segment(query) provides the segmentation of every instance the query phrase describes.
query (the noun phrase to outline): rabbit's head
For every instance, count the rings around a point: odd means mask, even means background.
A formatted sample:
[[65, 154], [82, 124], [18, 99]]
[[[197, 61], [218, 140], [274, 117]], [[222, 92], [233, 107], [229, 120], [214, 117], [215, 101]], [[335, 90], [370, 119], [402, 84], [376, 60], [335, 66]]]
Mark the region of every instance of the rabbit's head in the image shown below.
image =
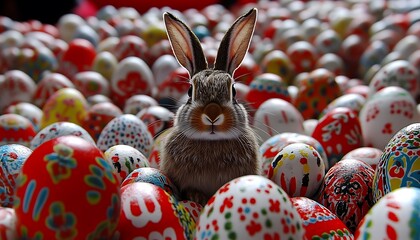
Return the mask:
[[182, 134], [189, 138], [212, 140], [227, 139], [236, 138], [249, 128], [248, 123], [247, 113], [243, 106], [235, 100], [235, 93], [233, 73], [240, 65], [248, 50], [255, 26], [257, 15], [257, 9], [253, 8], [247, 13], [237, 19], [226, 33], [220, 44], [214, 65], [214, 68], [209, 68], [202, 48], [200, 42], [196, 36], [186, 24], [168, 12], [163, 15], [168, 37], [174, 54], [181, 66], [188, 70], [190, 77], [190, 88], [188, 92], [189, 97], [188, 101], [179, 108], [176, 115], [174, 124]]

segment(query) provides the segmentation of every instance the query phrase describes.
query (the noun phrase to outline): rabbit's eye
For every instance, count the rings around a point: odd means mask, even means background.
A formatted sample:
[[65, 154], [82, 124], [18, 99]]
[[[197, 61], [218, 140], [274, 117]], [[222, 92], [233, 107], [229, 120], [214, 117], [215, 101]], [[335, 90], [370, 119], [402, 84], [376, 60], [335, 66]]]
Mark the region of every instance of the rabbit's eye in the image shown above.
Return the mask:
[[192, 88], [192, 84], [188, 90], [188, 95], [191, 99], [192, 95], [192, 91], [193, 89]]
[[234, 86], [232, 84], [232, 98], [235, 98], [236, 96], [236, 90]]

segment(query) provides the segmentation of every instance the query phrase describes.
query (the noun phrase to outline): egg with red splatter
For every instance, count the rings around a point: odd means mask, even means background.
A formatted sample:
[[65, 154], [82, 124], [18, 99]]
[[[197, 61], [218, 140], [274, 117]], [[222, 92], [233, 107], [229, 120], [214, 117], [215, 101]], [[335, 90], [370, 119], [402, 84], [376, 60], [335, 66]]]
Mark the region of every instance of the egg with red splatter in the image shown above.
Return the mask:
[[324, 163], [321, 157], [314, 147], [304, 143], [293, 143], [287, 145], [276, 155], [271, 164], [269, 169], [268, 178], [277, 184], [291, 197], [296, 197], [300, 196], [305, 197], [313, 197], [318, 192], [325, 174], [325, 168]]
[[62, 74], [55, 72], [50, 72], [52, 73], [48, 73], [44, 74], [40, 81], [38, 83], [36, 87], [36, 89], [33, 96], [33, 103], [39, 107], [42, 108], [47, 101], [54, 93], [60, 89], [65, 88], [75, 88], [74, 84], [73, 83], [69, 78]]
[[413, 123], [401, 129], [393, 136], [384, 149], [377, 166], [373, 186], [374, 201], [378, 201], [382, 197], [388, 193], [401, 187], [415, 187], [420, 188], [420, 179], [419, 175], [420, 171], [420, 123]]
[[325, 175], [322, 187], [317, 201], [326, 207], [341, 219], [351, 232], [355, 231], [360, 221], [373, 205], [372, 187], [374, 175], [374, 170], [367, 164], [359, 160], [353, 159], [343, 159], [330, 168]]
[[193, 201], [187, 200], [181, 200], [183, 201], [179, 201], [179, 204], [183, 205], [186, 210], [187, 210], [190, 215], [194, 220], [197, 224], [198, 223], [201, 212], [203, 208], [200, 204]]
[[308, 239], [354, 239], [352, 233], [340, 219], [326, 207], [312, 199], [305, 197], [292, 197], [291, 200], [294, 206], [297, 210], [301, 217], [303, 222], [303, 226], [305, 229], [305, 237]]
[[343, 156], [342, 159], [345, 159], [350, 158], [360, 160], [368, 164], [375, 170], [379, 161], [383, 151], [379, 149], [371, 147], [361, 147], [353, 150], [352, 150]]
[[136, 182], [126, 185], [121, 188], [121, 209], [119, 223], [117, 231], [117, 236], [121, 239], [132, 239], [136, 238], [143, 239], [192, 239], [195, 228], [195, 222], [183, 205], [179, 204], [176, 199], [161, 188], [150, 183], [142, 182]]
[[420, 230], [418, 226], [420, 225], [420, 220], [419, 216], [420, 208], [419, 204], [420, 200], [420, 189], [416, 187], [402, 187], [386, 194], [374, 205], [361, 221], [355, 233], [355, 239], [369, 239], [373, 237], [376, 239], [420, 239]]
[[13, 207], [14, 200], [14, 196], [16, 184], [16, 178], [20, 171], [24, 163], [29, 156], [32, 152], [32, 150], [25, 146], [18, 144], [8, 144], [0, 146], [0, 162], [1, 166], [0, 171], [0, 205], [4, 207]]
[[102, 152], [93, 144], [79, 137], [73, 136], [62, 136], [50, 140], [37, 147], [27, 159], [23, 165], [17, 179], [16, 198], [14, 206], [17, 218], [16, 227], [18, 238], [32, 238], [36, 236], [42, 239], [68, 238], [72, 239], [83, 238], [111, 238], [116, 230], [120, 209], [120, 199], [119, 184], [112, 170], [112, 166], [105, 160]]
[[138, 150], [147, 157], [149, 156], [153, 142], [153, 137], [148, 130], [144, 122], [134, 115], [130, 114], [123, 114], [112, 119], [103, 129], [97, 140], [97, 146], [103, 151], [105, 151], [112, 146], [121, 144], [126, 145], [132, 146]]
[[0, 87], [1, 91], [0, 98], [0, 113], [4, 111], [5, 108], [12, 104], [20, 102], [30, 102], [35, 91], [36, 85], [33, 79], [29, 75], [24, 72], [20, 70], [10, 70], [5, 72], [3, 77], [0, 82]]
[[16, 239], [16, 230], [15, 226], [16, 222], [16, 216], [15, 211], [13, 208], [5, 207], [0, 207], [0, 238], [3, 239]]
[[164, 131], [169, 128], [173, 126], [173, 123], [175, 114], [166, 108], [161, 106], [151, 106], [147, 108], [140, 111], [136, 116], [140, 118], [147, 126], [149, 131], [153, 137], [154, 139], [158, 136]]
[[113, 119], [118, 116], [122, 115], [124, 113], [116, 105], [111, 102], [100, 102], [92, 105], [88, 110], [88, 115], [84, 122], [82, 126], [91, 136], [96, 142], [104, 127]]
[[0, 145], [16, 143], [16, 144], [20, 144], [29, 147], [30, 143], [35, 136], [36, 132], [33, 124], [26, 118], [20, 115], [12, 113], [0, 115]]
[[134, 170], [138, 168], [144, 167], [148, 167], [148, 159], [139, 151], [132, 146], [124, 145], [116, 145], [111, 147], [104, 152], [105, 159], [111, 164], [113, 165], [116, 176], [118, 181], [121, 182]]
[[200, 216], [195, 236], [196, 239], [211, 239], [215, 238], [226, 239], [232, 238], [239, 239], [280, 239], [280, 237], [295, 239], [303, 239], [304, 231], [302, 220], [286, 192], [272, 181], [262, 176], [254, 175], [247, 175], [232, 180], [223, 185], [210, 199], [204, 207]]

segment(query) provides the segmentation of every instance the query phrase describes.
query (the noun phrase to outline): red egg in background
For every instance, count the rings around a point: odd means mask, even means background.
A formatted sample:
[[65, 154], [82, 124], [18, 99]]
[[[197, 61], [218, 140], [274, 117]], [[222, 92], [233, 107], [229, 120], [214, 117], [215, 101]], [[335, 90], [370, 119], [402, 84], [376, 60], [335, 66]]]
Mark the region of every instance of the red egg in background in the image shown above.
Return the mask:
[[78, 38], [70, 41], [67, 50], [63, 53], [62, 60], [58, 68], [57, 72], [61, 73], [70, 79], [72, 79], [75, 74], [79, 72], [85, 71], [89, 71], [91, 68], [96, 55], [96, 50], [92, 43], [85, 39]]
[[114, 104], [110, 102], [101, 102], [93, 105], [89, 107], [86, 119], [85, 120], [82, 125], [94, 140], [96, 143], [102, 131], [109, 122], [113, 119], [123, 114], [123, 112]]

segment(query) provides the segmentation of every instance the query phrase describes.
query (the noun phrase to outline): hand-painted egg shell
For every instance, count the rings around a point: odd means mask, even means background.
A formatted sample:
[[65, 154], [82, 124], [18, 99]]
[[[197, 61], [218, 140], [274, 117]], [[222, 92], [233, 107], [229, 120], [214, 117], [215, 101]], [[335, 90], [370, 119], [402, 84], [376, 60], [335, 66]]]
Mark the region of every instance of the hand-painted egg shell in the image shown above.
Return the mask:
[[75, 31], [73, 37], [73, 39], [84, 39], [88, 41], [94, 46], [96, 47], [98, 44], [100, 40], [99, 34], [98, 33], [98, 29], [93, 30], [92, 26], [89, 26], [88, 24], [85, 24], [78, 26]]
[[294, 65], [294, 69], [296, 73], [307, 72], [311, 72], [315, 67], [318, 58], [318, 54], [316, 50], [313, 45], [308, 42], [304, 41], [297, 41], [289, 46], [286, 53], [293, 64]]
[[355, 233], [355, 239], [363, 239], [367, 240], [370, 236], [374, 236], [377, 239], [419, 239], [420, 235], [420, 231], [418, 227], [420, 224], [420, 218], [418, 218], [420, 197], [420, 189], [413, 187], [402, 187], [387, 194], [376, 203], [373, 206], [360, 223]]
[[364, 216], [369, 210], [373, 204], [372, 187], [374, 175], [374, 170], [367, 164], [359, 160], [353, 159], [343, 159], [330, 168], [325, 175], [323, 184], [317, 201], [326, 207], [341, 219], [346, 226], [353, 232], [356, 230], [357, 226]]
[[406, 60], [397, 60], [389, 63], [383, 66], [373, 77], [369, 84], [370, 90], [369, 95], [371, 96], [380, 90], [386, 87], [391, 86], [398, 86], [408, 91], [413, 97], [415, 99], [420, 96], [420, 75], [418, 70], [411, 64]]
[[16, 184], [15, 180], [20, 171], [22, 166], [28, 157], [32, 152], [32, 150], [25, 146], [18, 144], [8, 144], [0, 146], [0, 162], [1, 166], [0, 171], [0, 205], [3, 207], [13, 207], [14, 201], [14, 196]]
[[153, 137], [154, 138], [155, 138], [165, 130], [173, 126], [173, 123], [175, 114], [167, 109], [161, 106], [151, 106], [140, 111], [137, 115], [147, 126], [149, 131]]
[[43, 78], [39, 81], [36, 87], [36, 89], [33, 96], [33, 100], [34, 104], [41, 108], [43, 107], [45, 103], [54, 93], [60, 89], [65, 88], [75, 88], [74, 84], [65, 76], [62, 74], [54, 72], [46, 74], [45, 74]]
[[146, 51], [146, 59], [145, 59], [149, 65], [149, 66], [153, 66], [157, 59], [162, 56], [167, 55], [173, 54], [173, 52], [170, 43], [168, 39], [164, 39], [159, 41], [150, 47], [148, 51]]
[[179, 201], [179, 204], [183, 205], [184, 207], [188, 212], [193, 219], [194, 219], [195, 223], [198, 223], [201, 212], [203, 208], [204, 207], [195, 202], [188, 200], [181, 200], [183, 201]]
[[36, 132], [34, 127], [32, 123], [26, 118], [17, 114], [12, 113], [0, 115], [0, 145], [10, 144], [14, 143], [23, 145], [29, 147], [30, 143], [35, 136]]
[[170, 54], [165, 54], [156, 59], [152, 66], [152, 71], [155, 78], [156, 85], [158, 86], [163, 83], [162, 82], [166, 80], [169, 75], [176, 69], [178, 69], [180, 65], [179, 64], [174, 56]]
[[248, 85], [249, 85], [254, 78], [260, 73], [260, 67], [255, 60], [251, 55], [245, 55], [245, 57], [243, 61], [239, 67], [235, 70], [233, 77], [237, 83], [238, 82]]
[[154, 78], [150, 68], [143, 60], [137, 57], [127, 57], [118, 63], [111, 80], [111, 98], [118, 107], [123, 108], [125, 101], [129, 98], [134, 95], [139, 94], [151, 95], [154, 84]]
[[284, 147], [292, 143], [304, 143], [309, 145], [315, 148], [320, 155], [323, 160], [326, 171], [329, 169], [328, 160], [326, 153], [320, 142], [314, 138], [310, 136], [297, 133], [286, 132], [275, 135], [268, 139], [263, 143], [261, 144], [259, 149], [262, 159], [262, 176], [268, 176], [268, 172], [271, 164], [275, 157], [281, 150]]
[[367, 40], [359, 35], [353, 34], [344, 38], [341, 46], [340, 53], [343, 59], [346, 64], [346, 75], [351, 78], [359, 77], [359, 71], [360, 59], [363, 53], [369, 44], [369, 41], [365, 41]]
[[420, 123], [414, 123], [409, 125], [408, 125], [400, 130], [393, 136], [384, 149], [376, 169], [375, 170], [375, 180], [373, 186], [374, 201], [377, 201], [386, 194], [401, 187], [415, 187], [420, 188], [420, 179], [419, 175], [420, 167]]
[[1, 239], [16, 239], [17, 237], [15, 225], [16, 223], [16, 216], [15, 211], [13, 208], [5, 207], [0, 207], [0, 235]]
[[132, 146], [138, 150], [147, 157], [149, 156], [153, 142], [153, 138], [143, 121], [134, 115], [130, 114], [124, 114], [114, 118], [105, 126], [97, 140], [97, 145], [102, 151], [106, 151], [109, 148], [115, 145], [122, 144]]
[[124, 59], [128, 57], [136, 57], [141, 59], [145, 59], [145, 54], [147, 49], [147, 45], [145, 41], [141, 38], [137, 36], [133, 35], [128, 35], [120, 38], [120, 40], [117, 44], [112, 50], [112, 52], [118, 61], [122, 61]]
[[41, 119], [43, 114], [42, 110], [35, 105], [31, 103], [25, 102], [21, 102], [13, 105], [10, 105], [7, 109], [6, 107], [5, 113], [11, 113], [18, 114], [30, 120], [34, 127], [35, 131], [38, 131], [40, 126]]
[[88, 111], [88, 115], [82, 126], [89, 133], [92, 138], [96, 141], [104, 128], [114, 118], [123, 114], [121, 110], [117, 106], [110, 102], [101, 102], [91, 106]]
[[327, 208], [321, 204], [309, 198], [305, 197], [292, 197], [291, 200], [294, 206], [300, 215], [303, 222], [303, 226], [305, 230], [305, 235], [307, 239], [353, 239], [353, 235], [343, 222], [333, 213]]
[[275, 74], [279, 76], [283, 79], [289, 84], [293, 81], [295, 74], [294, 66], [289, 58], [283, 51], [277, 50], [272, 50], [265, 55], [261, 62], [261, 71], [265, 73], [271, 73]]
[[250, 84], [250, 89], [246, 97], [246, 101], [255, 109], [258, 109], [262, 103], [269, 99], [274, 98], [279, 98], [291, 103], [291, 98], [288, 91], [286, 82], [279, 76], [275, 74], [271, 73], [265, 73], [257, 76]]
[[54, 138], [62, 136], [71, 135], [79, 137], [84, 139], [92, 144], [95, 144], [95, 142], [86, 130], [79, 125], [71, 122], [63, 121], [59, 121], [61, 122], [56, 122], [46, 126], [38, 132], [35, 137], [31, 140], [30, 144], [30, 148], [33, 150], [39, 146], [43, 143]]
[[102, 51], [104, 52], [100, 52], [96, 55], [92, 65], [92, 70], [97, 72], [99, 73], [108, 80], [110, 80], [118, 64], [118, 61], [115, 56], [111, 53], [107, 51]]
[[[44, 73], [56, 70], [58, 66], [58, 62], [53, 52], [48, 48], [43, 46], [36, 48], [31, 48], [33, 51], [33, 56], [29, 59], [20, 63], [20, 69], [26, 73], [37, 83], [42, 77]], [[28, 49], [24, 49], [25, 51]]]
[[327, 29], [318, 34], [314, 41], [314, 47], [315, 47], [317, 51], [323, 54], [330, 53], [339, 53], [340, 47], [341, 47], [342, 39], [336, 31], [332, 29]]
[[255, 128], [255, 132], [260, 136], [262, 142], [275, 135], [284, 132], [293, 132], [303, 134], [304, 132], [303, 122], [303, 118], [299, 111], [289, 102], [285, 100], [278, 98], [273, 98], [267, 100], [260, 105], [254, 115], [253, 122], [253, 127]]
[[24, 72], [20, 70], [10, 70], [4, 73], [4, 78], [0, 82], [0, 87], [1, 91], [0, 98], [0, 113], [4, 111], [9, 105], [14, 104], [20, 102], [31, 102], [31, 100], [36, 88], [36, 84], [30, 76]]
[[180, 99], [183, 95], [187, 94], [190, 87], [189, 78], [189, 74], [186, 69], [182, 67], [178, 67], [170, 73], [167, 77], [158, 87], [157, 94], [156, 98], [161, 106], [167, 107], [168, 109], [172, 109], [176, 103], [176, 100]]
[[359, 115], [365, 146], [374, 147], [380, 149], [384, 149], [388, 142], [399, 130], [408, 125], [419, 121], [420, 117], [416, 110], [417, 104], [409, 92], [400, 87], [394, 86], [390, 86], [380, 90], [371, 97], [368, 100], [360, 111]]
[[345, 94], [337, 98], [327, 105], [327, 106], [322, 112], [320, 116], [322, 117], [323, 116], [330, 111], [336, 108], [341, 107], [346, 107], [352, 110], [357, 114], [358, 114], [364, 105], [366, 101], [366, 100], [362, 95], [354, 93]]
[[66, 239], [104, 238], [111, 239], [117, 226], [120, 208], [119, 184], [112, 170], [112, 166], [105, 160], [102, 152], [94, 145], [80, 137], [72, 136], [62, 136], [45, 142], [34, 150], [25, 162], [17, 179], [16, 198], [14, 207], [16, 211], [17, 221], [16, 225], [19, 238], [32, 238], [37, 235], [40, 239], [68, 238]]
[[121, 210], [117, 234], [120, 239], [133, 239], [137, 238], [142, 239], [192, 239], [195, 226], [195, 222], [183, 205], [179, 204], [177, 200], [160, 187], [146, 182], [135, 182], [130, 184], [126, 185], [121, 188]]
[[137, 182], [144, 182], [152, 184], [157, 186], [161, 188], [177, 199], [179, 198], [179, 191], [177, 187], [173, 183], [170, 179], [159, 170], [155, 168], [149, 167], [144, 167], [135, 169], [125, 178], [121, 184], [121, 187]]
[[154, 142], [152, 146], [151, 152], [148, 158], [149, 162], [149, 164], [151, 167], [159, 169], [160, 167], [160, 160], [161, 162], [160, 155], [161, 149], [163, 145], [163, 142], [168, 134], [173, 128], [171, 127], [165, 130], [154, 139]]
[[378, 164], [380, 159], [383, 152], [382, 150], [376, 148], [370, 147], [362, 147], [352, 150], [343, 156], [342, 159], [349, 159], [347, 158], [356, 159], [362, 161], [368, 164], [375, 170]]
[[358, 116], [354, 111], [346, 107], [338, 107], [330, 111], [320, 119], [311, 136], [316, 139], [321, 143], [327, 154], [330, 167], [340, 160], [343, 156], [352, 150], [364, 146], [361, 125]]
[[94, 71], [83, 71], [85, 72], [80, 72], [75, 74], [72, 80], [75, 86], [75, 88], [79, 90], [86, 98], [94, 95], [99, 94], [107, 96], [109, 96], [110, 89], [109, 86], [109, 81], [99, 73]]
[[62, 60], [58, 68], [57, 72], [61, 73], [70, 79], [78, 72], [87, 71], [91, 70], [96, 54], [96, 50], [92, 43], [87, 40], [83, 39], [73, 39], [69, 44], [67, 50], [63, 53]]
[[310, 145], [303, 143], [293, 143], [285, 146], [274, 158], [270, 166], [268, 177], [270, 179], [278, 185], [291, 197], [296, 197], [300, 196], [305, 197], [312, 197], [316, 194], [322, 183], [326, 171], [323, 160], [317, 151]]
[[123, 113], [136, 115], [137, 114], [142, 110], [149, 107], [158, 105], [158, 102], [152, 97], [147, 95], [141, 94], [137, 94], [139, 95], [134, 95], [128, 99], [125, 103], [123, 110]]
[[73, 88], [62, 88], [55, 92], [47, 101], [44, 105], [42, 109], [44, 113], [41, 120], [41, 129], [53, 123], [63, 121], [71, 122], [77, 124], [81, 126], [85, 120], [87, 116], [88, 110], [88, 106], [87, 102], [85, 98], [81, 93], [81, 92]]
[[280, 236], [292, 239], [303, 239], [304, 231], [301, 218], [285, 191], [273, 182], [265, 177], [256, 175], [248, 175], [231, 180], [220, 188], [212, 197], [204, 207], [201, 214], [196, 231], [195, 239], [211, 239], [215, 238], [226, 239], [232, 238], [239, 239], [280, 239]]
[[337, 76], [341, 75], [345, 73], [344, 71], [345, 67], [344, 62], [339, 56], [333, 53], [329, 53], [322, 55], [316, 62], [316, 68], [324, 68], [330, 71]]
[[105, 159], [114, 167], [114, 171], [116, 175], [117, 179], [120, 183], [135, 169], [143, 167], [148, 167], [148, 160], [141, 152], [134, 148], [130, 146], [126, 145], [115, 145], [107, 149], [104, 153]]
[[318, 119], [323, 109], [331, 102], [338, 97], [342, 95], [341, 90], [339, 86], [335, 80], [335, 75], [328, 70], [320, 68], [310, 72], [308, 76], [299, 82], [299, 90], [297, 95], [293, 102], [296, 107], [301, 113], [305, 120], [311, 118]]

